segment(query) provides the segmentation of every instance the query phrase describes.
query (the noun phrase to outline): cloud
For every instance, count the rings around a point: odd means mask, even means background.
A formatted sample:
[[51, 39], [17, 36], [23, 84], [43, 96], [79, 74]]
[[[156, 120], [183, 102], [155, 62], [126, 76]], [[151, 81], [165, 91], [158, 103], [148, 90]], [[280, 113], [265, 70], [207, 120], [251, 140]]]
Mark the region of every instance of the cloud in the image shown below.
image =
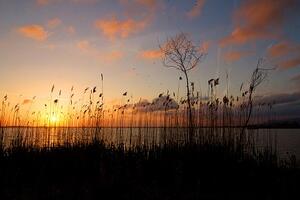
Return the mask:
[[288, 69], [296, 67], [300, 65], [300, 56], [297, 57], [283, 61], [282, 60], [279, 64], [279, 67], [283, 69]]
[[23, 26], [19, 28], [18, 27], [18, 32], [24, 36], [38, 41], [44, 41], [48, 39], [49, 34], [43, 27], [39, 25], [33, 24], [34, 25], [29, 25]]
[[138, 103], [134, 104], [135, 108], [140, 111], [156, 111], [173, 110], [178, 108], [179, 106], [177, 102], [172, 98], [168, 96], [164, 95], [153, 99], [151, 103], [147, 100], [145, 99], [139, 101]]
[[286, 42], [281, 42], [271, 46], [268, 50], [268, 54], [273, 57], [277, 57], [282, 56], [288, 54], [291, 49], [290, 44]]
[[295, 89], [298, 91], [300, 91], [299, 89], [300, 83], [300, 74], [298, 74], [294, 76], [290, 79], [292, 85], [297, 88]]
[[47, 26], [50, 28], [54, 28], [58, 26], [62, 23], [61, 19], [57, 18], [52, 18], [54, 19], [50, 19], [47, 23]]
[[162, 1], [154, 0], [118, 0], [124, 8], [124, 14], [126, 17], [126, 19], [119, 19], [115, 17], [104, 19], [100, 19], [95, 22], [95, 26], [100, 32], [111, 40], [119, 38], [127, 38], [145, 29], [145, 27], [149, 25], [153, 20], [157, 11], [162, 5]]
[[300, 83], [300, 74], [299, 74], [295, 76], [290, 79], [292, 81], [294, 81]]
[[300, 92], [296, 92], [294, 93], [286, 93], [276, 94], [260, 97], [259, 98], [255, 100], [255, 104], [268, 103], [273, 103], [273, 102], [278, 105], [281, 104], [285, 104], [292, 103], [298, 101], [300, 101]]
[[280, 31], [283, 23], [286, 17], [286, 12], [292, 9], [294, 4], [294, 0], [247, 0], [241, 4], [241, 5], [234, 13], [234, 20], [236, 23], [235, 27], [231, 34], [227, 36], [220, 41], [220, 45], [224, 46], [232, 44], [244, 44], [248, 42], [257, 40], [259, 39], [274, 38], [278, 37], [278, 31]]
[[152, 100], [151, 109], [153, 111], [166, 110], [170, 110], [179, 108], [179, 106], [177, 102], [175, 100], [168, 96], [165, 95], [160, 97], [155, 98]]
[[186, 14], [189, 19], [191, 19], [195, 18], [200, 15], [205, 4], [205, 0], [197, 0], [191, 10], [186, 13]]
[[[272, 105], [272, 112], [277, 114], [278, 119], [284, 119], [282, 118], [290, 119], [296, 117], [298, 118], [300, 115], [300, 92], [296, 92], [292, 93], [282, 93], [259, 97], [255, 97], [254, 105], [256, 106], [261, 105], [266, 105], [264, 106]], [[256, 111], [258, 115], [264, 115], [266, 114], [265, 109], [260, 109]]]
[[140, 57], [144, 59], [157, 59], [162, 57], [162, 52], [158, 49], [155, 49], [151, 50], [146, 50], [139, 53], [139, 57]]
[[273, 45], [269, 48], [268, 49], [268, 54], [272, 57], [278, 57], [287, 55], [292, 53], [299, 52], [300, 52], [300, 45], [295, 44], [290, 42], [284, 41], [278, 43], [274, 45]]
[[145, 111], [150, 108], [148, 107], [152, 104], [146, 99], [141, 99], [140, 101], [134, 104], [135, 109], [139, 110], [140, 111]]
[[121, 20], [119, 20], [114, 17], [110, 19], [101, 20], [97, 20], [95, 23], [95, 27], [100, 31], [107, 37], [112, 40], [116, 39], [117, 38], [127, 38], [131, 35], [140, 31], [144, 29], [147, 24], [147, 22], [142, 20], [143, 21], [138, 21], [133, 19]]
[[157, 11], [162, 5], [162, 1], [154, 0], [118, 0], [124, 8], [124, 14], [126, 18], [124, 19], [120, 19], [114, 16], [114, 17], [103, 19], [99, 19], [95, 21], [95, 28], [99, 30], [102, 34], [111, 40], [122, 38], [127, 38], [145, 29], [145, 27], [149, 25], [153, 20]]
[[276, 44], [271, 46], [267, 51], [268, 55], [272, 58], [274, 58], [275, 61], [279, 67], [279, 68], [284, 69], [288, 69], [296, 67], [299, 65], [300, 65], [300, 45], [293, 42], [287, 41], [281, 41]]
[[228, 51], [230, 52], [226, 52], [223, 56], [224, 60], [228, 62], [231, 62], [239, 60], [243, 57], [247, 56], [253, 53], [252, 51]]
[[274, 45], [273, 45], [269, 48], [268, 49], [268, 54], [270, 57], [275, 59], [275, 61], [279, 67], [279, 68], [283, 69], [287, 69], [297, 67], [299, 64], [300, 66], [300, 45], [293, 42], [287, 41], [281, 41]]
[[258, 29], [254, 29], [247, 27], [236, 27], [229, 37], [228, 36], [222, 39], [220, 43], [221, 46], [224, 46], [232, 44], [244, 44], [250, 41], [253, 41], [259, 39], [274, 37], [274, 35], [270, 34]]
[[88, 55], [93, 57], [96, 59], [104, 60], [105, 61], [109, 62], [118, 60], [122, 58], [123, 58], [123, 52], [118, 50], [108, 51], [103, 52], [92, 46], [90, 42], [87, 40], [81, 40], [76, 43], [76, 47], [81, 51]]

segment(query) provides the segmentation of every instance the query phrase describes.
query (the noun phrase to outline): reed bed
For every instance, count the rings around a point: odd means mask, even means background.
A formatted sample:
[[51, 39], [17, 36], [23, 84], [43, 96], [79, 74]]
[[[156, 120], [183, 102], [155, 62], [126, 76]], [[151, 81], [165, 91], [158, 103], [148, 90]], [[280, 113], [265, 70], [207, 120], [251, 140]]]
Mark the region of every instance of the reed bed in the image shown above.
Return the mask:
[[[256, 145], [260, 135], [259, 129], [247, 129], [251, 126], [274, 120], [272, 109], [274, 102], [256, 103], [252, 101], [252, 117], [248, 120], [249, 93], [241, 88], [240, 96], [226, 95], [220, 99], [215, 92], [219, 84], [219, 79], [208, 80], [208, 96], [203, 96], [192, 87], [190, 99], [193, 123], [189, 122], [186, 99], [168, 91], [158, 94], [154, 101], [140, 100], [134, 103], [126, 91], [120, 95], [124, 100], [122, 104], [105, 107], [103, 89], [98, 92], [98, 86], [88, 87], [80, 94], [75, 94], [72, 86], [67, 106], [63, 104], [61, 99], [62, 91], [51, 87], [49, 98], [41, 111], [28, 109], [22, 113], [23, 104], [10, 105], [8, 95], [2, 99], [0, 131], [0, 183], [1, 199], [164, 199], [288, 199], [297, 194], [298, 181], [300, 176], [296, 164], [296, 158], [292, 156], [288, 160], [280, 161], [277, 155], [277, 138], [268, 133], [263, 141], [264, 147], [260, 148]], [[193, 124], [193, 136], [191, 140], [189, 124]], [[34, 104], [36, 97], [27, 102]], [[101, 75], [101, 83], [103, 86], [103, 75]], [[265, 114], [261, 117], [262, 109]], [[76, 101], [76, 96], [81, 97]]]
[[[251, 100], [251, 120], [249, 116], [249, 93], [249, 89], [240, 89], [241, 94], [237, 96], [227, 95], [220, 97], [215, 93], [220, 83], [219, 78], [208, 80], [208, 88], [207, 95], [202, 96], [200, 92], [195, 90], [195, 86], [191, 82], [191, 95], [190, 99], [192, 116], [192, 123], [189, 122], [187, 101], [184, 97], [180, 97], [178, 93], [166, 91], [159, 94], [151, 101], [141, 99], [135, 103], [126, 91], [120, 95], [123, 99], [123, 104], [104, 106], [103, 75], [101, 74], [101, 86], [86, 87], [81, 94], [75, 94], [74, 87], [70, 87], [68, 103], [63, 105], [62, 90], [56, 90], [55, 84], [51, 87], [49, 99], [44, 105], [44, 110], [31, 110], [32, 104], [36, 103], [36, 97], [25, 99], [23, 103], [11, 104], [7, 95], [3, 97], [1, 108], [0, 130], [0, 147], [4, 149], [18, 145], [39, 148], [48, 148], [65, 145], [70, 146], [81, 142], [86, 143], [92, 142], [94, 138], [102, 140], [106, 143], [112, 143], [123, 146], [128, 149], [132, 147], [145, 144], [149, 147], [156, 145], [164, 145], [169, 143], [182, 144], [193, 143], [200, 144], [207, 141], [233, 145], [234, 147], [241, 146], [248, 148], [253, 147], [254, 136], [245, 131], [249, 126], [272, 122], [274, 118], [272, 111], [275, 102], [265, 102], [257, 104]], [[193, 124], [193, 139], [189, 138], [189, 124]]]

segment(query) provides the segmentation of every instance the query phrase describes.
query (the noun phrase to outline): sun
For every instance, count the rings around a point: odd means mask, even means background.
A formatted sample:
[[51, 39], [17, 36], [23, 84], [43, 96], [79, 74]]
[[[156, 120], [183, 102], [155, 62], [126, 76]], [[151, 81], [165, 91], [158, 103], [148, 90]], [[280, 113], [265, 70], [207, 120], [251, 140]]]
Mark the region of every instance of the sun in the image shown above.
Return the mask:
[[50, 121], [53, 125], [54, 124], [58, 122], [59, 122], [59, 117], [55, 115], [53, 115], [50, 117]]

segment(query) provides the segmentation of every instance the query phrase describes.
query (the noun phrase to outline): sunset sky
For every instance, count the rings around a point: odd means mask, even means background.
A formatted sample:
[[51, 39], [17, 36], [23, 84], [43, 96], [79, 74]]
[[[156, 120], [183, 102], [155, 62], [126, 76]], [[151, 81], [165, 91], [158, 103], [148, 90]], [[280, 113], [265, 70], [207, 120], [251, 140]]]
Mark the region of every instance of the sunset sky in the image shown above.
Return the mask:
[[122, 93], [126, 91], [136, 99], [143, 98], [150, 100], [166, 90], [177, 91], [179, 72], [162, 66], [158, 45], [163, 43], [167, 37], [183, 32], [188, 33], [195, 43], [207, 51], [207, 57], [190, 73], [191, 81], [195, 82], [196, 90], [201, 90], [204, 96], [207, 92], [207, 79], [220, 77], [221, 85], [218, 90], [219, 95], [224, 94], [226, 86], [226, 70], [229, 75], [230, 94], [238, 94], [241, 83], [247, 83], [256, 65], [258, 58], [265, 57], [271, 63], [271, 67], [277, 67], [270, 74], [267, 81], [262, 85], [257, 95], [270, 96], [265, 98], [274, 98], [286, 106], [281, 110], [287, 112], [286, 105], [291, 111], [292, 115], [300, 115], [300, 25], [299, 2], [291, 0], [225, 0], [85, 0], [0, 0], [0, 92], [1, 98], [6, 94], [12, 99], [20, 98], [24, 99], [36, 96], [38, 100], [48, 98], [53, 83], [57, 91], [61, 89], [64, 97], [69, 95], [70, 88], [74, 86], [76, 93], [81, 94], [85, 87], [101, 86], [100, 73], [104, 74], [104, 90], [106, 102], [119, 101], [122, 97]]

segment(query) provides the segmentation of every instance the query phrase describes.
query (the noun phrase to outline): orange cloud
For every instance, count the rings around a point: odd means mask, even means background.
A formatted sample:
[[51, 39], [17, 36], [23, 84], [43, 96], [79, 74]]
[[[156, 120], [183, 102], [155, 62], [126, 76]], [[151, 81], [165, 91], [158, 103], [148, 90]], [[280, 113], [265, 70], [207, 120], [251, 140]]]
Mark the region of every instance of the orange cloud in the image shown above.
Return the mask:
[[115, 17], [109, 18], [111, 19], [97, 20], [95, 23], [95, 27], [100, 31], [107, 37], [112, 40], [119, 38], [126, 38], [143, 30], [147, 25], [151, 24], [153, 20], [156, 16], [156, 13], [158, 9], [162, 8], [163, 2], [158, 0], [119, 0], [124, 11], [123, 15], [127, 17], [124, 21]]
[[224, 60], [228, 62], [233, 62], [241, 59], [242, 57], [247, 56], [253, 53], [250, 51], [229, 51], [231, 52], [226, 52], [223, 56]]
[[300, 50], [300, 45], [295, 45], [289, 42], [283, 41], [285, 42], [280, 42], [274, 45], [268, 49], [268, 54], [273, 57], [277, 57], [284, 56], [290, 53], [294, 53]]
[[143, 51], [139, 53], [139, 57], [146, 59], [154, 59], [161, 58], [162, 54], [163, 55], [161, 51], [159, 50], [145, 50], [147, 51]]
[[247, 27], [236, 27], [230, 36], [223, 38], [220, 43], [221, 46], [225, 46], [231, 44], [244, 44], [248, 42], [248, 41], [252, 41], [258, 39], [273, 37], [275, 36], [272, 34], [267, 33], [261, 30], [249, 28]]
[[62, 22], [59, 18], [52, 18], [54, 19], [50, 19], [47, 23], [47, 26], [50, 28], [54, 28], [60, 25]]
[[195, 18], [200, 15], [205, 3], [205, 0], [197, 0], [195, 3], [195, 4], [190, 11], [189, 11], [185, 14], [189, 17], [188, 18], [192, 19]]
[[47, 39], [49, 35], [48, 33], [42, 26], [33, 24], [34, 25], [29, 25], [21, 27], [18, 30], [19, 33], [26, 37], [39, 41], [43, 41]]
[[103, 20], [97, 20], [95, 23], [95, 27], [104, 34], [104, 35], [112, 40], [119, 37], [122, 38], [126, 38], [130, 36], [130, 35], [138, 32], [144, 29], [146, 25], [146, 21], [136, 21], [132, 19], [123, 20], [118, 20], [115, 18], [111, 18], [113, 19]]
[[300, 65], [300, 56], [292, 59], [291, 59], [283, 61], [279, 63], [279, 67], [283, 69], [288, 69], [296, 67]]
[[286, 41], [282, 41], [272, 46], [268, 49], [268, 55], [275, 59], [276, 63], [278, 64], [279, 68], [284, 69], [288, 69], [296, 67], [300, 65], [300, 45], [290, 42]]
[[278, 1], [270, 0], [246, 0], [234, 13], [234, 20], [237, 24], [231, 34], [220, 41], [221, 46], [232, 44], [243, 44], [250, 41], [254, 41], [258, 39], [271, 38], [277, 37], [278, 33], [283, 22], [285, 18], [286, 11], [292, 8], [294, 4], [294, 0], [276, 0]]

